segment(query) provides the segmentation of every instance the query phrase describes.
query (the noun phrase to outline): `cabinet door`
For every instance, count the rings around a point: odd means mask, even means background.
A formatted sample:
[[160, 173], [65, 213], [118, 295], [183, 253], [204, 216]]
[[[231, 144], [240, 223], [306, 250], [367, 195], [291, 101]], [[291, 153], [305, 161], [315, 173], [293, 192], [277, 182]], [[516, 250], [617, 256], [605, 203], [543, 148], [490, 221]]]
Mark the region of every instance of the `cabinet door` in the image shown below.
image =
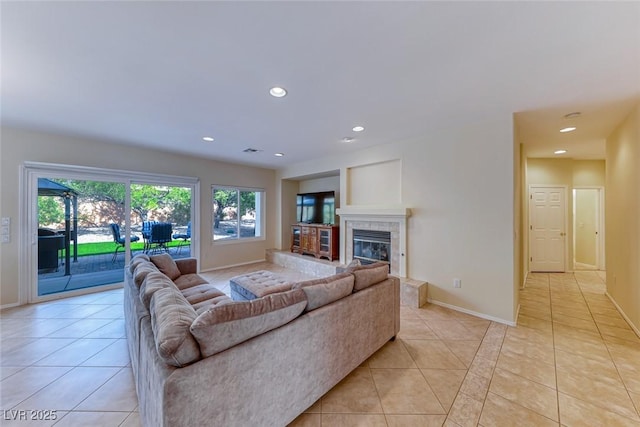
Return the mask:
[[330, 256], [331, 250], [331, 233], [330, 229], [319, 229], [318, 242], [318, 252], [323, 256]]
[[292, 235], [291, 252], [296, 251], [300, 249], [301, 243], [301, 227], [297, 226], [292, 226]]
[[308, 251], [315, 254], [317, 250], [317, 231], [316, 227], [309, 227], [309, 228]]
[[315, 227], [305, 226], [301, 226], [301, 251], [309, 253], [315, 253], [316, 249], [316, 231]]

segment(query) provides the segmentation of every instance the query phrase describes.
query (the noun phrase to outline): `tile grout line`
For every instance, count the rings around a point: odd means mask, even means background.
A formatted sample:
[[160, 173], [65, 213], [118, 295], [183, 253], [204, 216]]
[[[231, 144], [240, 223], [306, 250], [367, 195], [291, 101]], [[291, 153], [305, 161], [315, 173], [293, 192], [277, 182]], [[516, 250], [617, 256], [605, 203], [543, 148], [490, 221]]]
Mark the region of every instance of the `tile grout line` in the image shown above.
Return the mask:
[[[589, 312], [592, 317], [598, 331], [613, 365], [620, 380], [623, 385], [627, 395], [629, 399], [634, 407], [640, 419], [640, 408], [635, 402], [630, 393], [630, 391], [622, 377], [620, 373], [620, 369], [614, 359], [610, 349], [606, 342], [598, 324], [596, 321], [590, 306], [587, 301], [587, 307]], [[578, 282], [578, 286], [584, 299], [584, 295], [581, 287]], [[617, 413], [620, 415], [625, 416], [625, 415]]]
[[549, 307], [551, 318], [551, 333], [554, 364], [553, 362], [555, 381], [555, 386], [558, 424], [562, 425], [560, 410], [560, 405], [559, 396], [560, 394], [558, 380], [558, 371], [557, 364], [556, 345], [555, 326], [553, 318], [553, 296], [551, 290], [551, 277], [549, 273], [546, 274], [547, 281], [547, 285], [549, 293]]

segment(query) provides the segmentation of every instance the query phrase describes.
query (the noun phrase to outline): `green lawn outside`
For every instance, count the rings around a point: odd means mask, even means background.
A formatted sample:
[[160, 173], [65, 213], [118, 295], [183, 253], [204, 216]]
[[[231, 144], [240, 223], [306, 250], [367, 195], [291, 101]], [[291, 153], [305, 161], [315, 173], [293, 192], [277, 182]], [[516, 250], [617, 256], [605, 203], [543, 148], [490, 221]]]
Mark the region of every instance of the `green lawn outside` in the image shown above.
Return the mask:
[[[78, 257], [102, 254], [109, 254], [114, 252], [116, 248], [116, 244], [112, 241], [110, 242], [104, 242], [82, 243], [78, 244]], [[139, 251], [144, 249], [144, 242], [136, 242], [131, 244], [132, 251]], [[170, 247], [178, 247], [183, 242], [180, 240], [175, 240], [170, 242], [166, 245]], [[72, 243], [70, 250], [70, 255], [73, 256], [74, 252], [74, 248]]]

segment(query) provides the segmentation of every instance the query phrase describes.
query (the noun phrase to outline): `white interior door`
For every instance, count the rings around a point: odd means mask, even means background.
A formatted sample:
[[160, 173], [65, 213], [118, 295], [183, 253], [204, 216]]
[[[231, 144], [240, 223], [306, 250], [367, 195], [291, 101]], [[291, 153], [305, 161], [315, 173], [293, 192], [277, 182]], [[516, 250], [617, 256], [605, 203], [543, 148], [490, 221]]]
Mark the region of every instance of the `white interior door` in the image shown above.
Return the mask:
[[565, 267], [566, 230], [565, 225], [566, 212], [566, 192], [564, 187], [537, 187], [531, 186], [530, 191], [529, 216], [530, 220], [530, 270], [534, 272], [565, 272]]

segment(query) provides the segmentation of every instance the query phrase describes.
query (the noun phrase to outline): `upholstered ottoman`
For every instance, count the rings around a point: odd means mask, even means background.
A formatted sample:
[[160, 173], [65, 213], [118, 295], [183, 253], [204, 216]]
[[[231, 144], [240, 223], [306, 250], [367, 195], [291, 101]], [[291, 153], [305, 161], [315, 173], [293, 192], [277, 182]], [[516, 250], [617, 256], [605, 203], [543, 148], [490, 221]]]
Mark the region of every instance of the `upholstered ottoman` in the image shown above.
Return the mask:
[[269, 294], [291, 290], [293, 282], [288, 281], [274, 273], [265, 270], [261, 270], [247, 274], [234, 277], [230, 279], [231, 299], [239, 301], [250, 300], [262, 297]]

